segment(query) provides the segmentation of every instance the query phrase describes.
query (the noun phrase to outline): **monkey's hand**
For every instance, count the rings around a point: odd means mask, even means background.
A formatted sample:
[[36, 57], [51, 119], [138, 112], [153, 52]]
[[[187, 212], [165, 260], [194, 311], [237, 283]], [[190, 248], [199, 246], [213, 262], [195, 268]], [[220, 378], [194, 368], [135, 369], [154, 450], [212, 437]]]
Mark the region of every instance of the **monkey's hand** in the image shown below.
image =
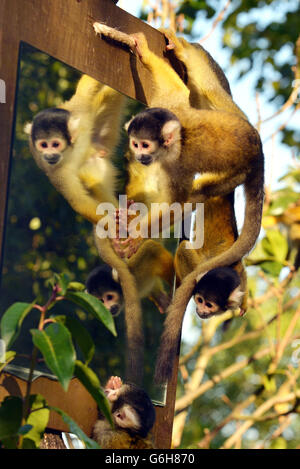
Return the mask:
[[109, 401], [112, 402], [118, 399], [120, 392], [120, 390], [123, 385], [122, 379], [116, 376], [111, 376], [106, 384], [105, 389], [105, 393]]

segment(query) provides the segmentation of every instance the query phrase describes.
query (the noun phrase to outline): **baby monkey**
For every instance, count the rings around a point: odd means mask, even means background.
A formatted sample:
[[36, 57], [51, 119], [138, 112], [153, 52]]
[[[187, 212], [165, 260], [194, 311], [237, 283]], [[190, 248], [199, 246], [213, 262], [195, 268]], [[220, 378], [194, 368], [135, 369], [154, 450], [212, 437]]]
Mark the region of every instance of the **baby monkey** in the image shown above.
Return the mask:
[[199, 279], [193, 291], [193, 295], [196, 306], [196, 311], [200, 318], [205, 319], [219, 314], [223, 314], [225, 311], [237, 309], [241, 304], [241, 302], [245, 293], [241, 289], [241, 281], [239, 275], [233, 268], [227, 267], [223, 267], [210, 270]]
[[109, 424], [105, 419], [100, 419], [95, 423], [93, 431], [93, 437], [103, 449], [149, 449], [153, 447], [151, 440], [147, 438], [149, 432], [154, 425], [155, 417], [155, 409], [147, 393], [133, 384], [123, 383], [120, 377], [112, 376], [108, 381], [104, 390], [111, 406], [111, 411], [115, 427], [113, 430]]
[[122, 290], [119, 282], [116, 270], [112, 268], [107, 264], [105, 264], [97, 267], [91, 271], [86, 281], [86, 289], [88, 293], [96, 297], [103, 302], [104, 306], [109, 310], [113, 317], [118, 316], [124, 307], [124, 302]]

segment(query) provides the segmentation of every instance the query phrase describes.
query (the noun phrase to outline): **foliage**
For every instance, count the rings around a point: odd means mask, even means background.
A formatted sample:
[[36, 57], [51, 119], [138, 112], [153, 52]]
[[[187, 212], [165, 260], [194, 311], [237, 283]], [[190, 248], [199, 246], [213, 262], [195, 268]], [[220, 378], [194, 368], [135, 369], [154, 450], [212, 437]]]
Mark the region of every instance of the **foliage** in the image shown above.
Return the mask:
[[[114, 335], [116, 335], [115, 327], [111, 314], [98, 299], [81, 291], [83, 286], [79, 283], [75, 284], [78, 291], [74, 291], [74, 283], [70, 282], [67, 275], [55, 276], [49, 299], [43, 306], [36, 303], [15, 303], [3, 314], [0, 324], [0, 335], [6, 346], [5, 361], [0, 364], [0, 371], [17, 356], [11, 349], [21, 331], [23, 320], [34, 310], [38, 310], [40, 315], [37, 327], [30, 330], [33, 344], [32, 354], [26, 358], [30, 361], [30, 367], [24, 399], [16, 396], [7, 396], [0, 405], [0, 444], [9, 449], [16, 448], [26, 449], [31, 448], [38, 448], [48, 423], [50, 410], [59, 413], [72, 431], [85, 443], [86, 448], [98, 448], [97, 444], [85, 435], [77, 424], [61, 409], [49, 406], [43, 396], [31, 394], [31, 386], [39, 353], [49, 369], [63, 387], [66, 392], [71, 379], [75, 376], [94, 398], [102, 414], [112, 423], [109, 404], [97, 376], [89, 366], [95, 349], [92, 339], [86, 330], [78, 323], [64, 315], [51, 314], [50, 312], [56, 304], [66, 300], [77, 303], [79, 298], [81, 307], [89, 312]], [[82, 349], [85, 361], [78, 360], [75, 348], [75, 342]]]

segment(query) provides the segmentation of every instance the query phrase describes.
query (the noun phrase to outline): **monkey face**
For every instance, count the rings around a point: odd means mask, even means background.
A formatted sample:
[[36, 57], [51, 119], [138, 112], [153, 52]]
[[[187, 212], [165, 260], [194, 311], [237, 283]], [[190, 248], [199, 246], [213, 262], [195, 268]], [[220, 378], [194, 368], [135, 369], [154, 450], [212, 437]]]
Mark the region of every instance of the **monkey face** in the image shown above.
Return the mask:
[[117, 316], [119, 315], [123, 307], [123, 303], [119, 294], [115, 291], [107, 291], [103, 293], [96, 295], [103, 303], [106, 308], [111, 312], [112, 316], [116, 317]]
[[134, 432], [136, 432], [140, 429], [141, 425], [139, 417], [137, 413], [131, 405], [127, 405], [125, 404], [112, 413], [114, 421], [116, 425], [117, 426], [125, 429], [129, 429]]
[[61, 160], [63, 152], [68, 146], [67, 141], [60, 135], [53, 135], [50, 137], [46, 137], [37, 139], [34, 143], [35, 149], [40, 159], [47, 164], [52, 165], [56, 165]]
[[139, 138], [133, 135], [130, 139], [130, 148], [136, 160], [142, 164], [147, 166], [153, 163], [157, 158], [158, 142], [154, 140], [145, 139]]
[[30, 145], [35, 159], [39, 167], [46, 172], [56, 167], [65, 159], [72, 154], [72, 145], [76, 139], [80, 119], [72, 115], [66, 110], [58, 108], [51, 108], [42, 111], [35, 116], [32, 124], [26, 125], [25, 132], [31, 136], [31, 140]]
[[125, 125], [129, 138], [129, 146], [136, 160], [141, 163], [147, 166], [166, 157], [169, 153], [173, 154], [172, 149], [175, 143], [180, 141], [181, 137], [181, 124], [175, 115], [166, 109], [160, 108], [151, 108], [140, 113]]
[[220, 308], [214, 301], [210, 301], [203, 296], [202, 294], [198, 293], [194, 294], [194, 298], [196, 305], [196, 311], [200, 318], [205, 319], [215, 315], [223, 312]]

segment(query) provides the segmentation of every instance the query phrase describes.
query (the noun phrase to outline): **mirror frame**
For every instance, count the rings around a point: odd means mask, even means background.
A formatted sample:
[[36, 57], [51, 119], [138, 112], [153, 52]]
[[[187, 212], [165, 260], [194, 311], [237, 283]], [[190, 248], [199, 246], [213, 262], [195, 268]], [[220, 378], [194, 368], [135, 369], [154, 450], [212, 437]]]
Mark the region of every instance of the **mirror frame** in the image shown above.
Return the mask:
[[[99, 21], [128, 33], [143, 32], [148, 40], [151, 48], [159, 57], [164, 57], [165, 39], [161, 33], [115, 5], [112, 0], [53, 0], [45, 3], [38, 0], [0, 0], [0, 79], [5, 81], [5, 103], [0, 102], [0, 147], [1, 151], [0, 166], [0, 267], [2, 263], [2, 257], [7, 207], [11, 153], [15, 119], [15, 101], [18, 73], [20, 43], [25, 42], [72, 67], [108, 85], [126, 95], [147, 105], [150, 79], [149, 74], [138, 61], [132, 60], [133, 56], [127, 49], [100, 39], [94, 32], [92, 25], [94, 21]], [[164, 407], [156, 406], [156, 421], [154, 429], [155, 448], [170, 448], [174, 413], [178, 367], [178, 355], [174, 362], [172, 379], [168, 382], [166, 403]], [[67, 393], [62, 393], [59, 384], [46, 378], [38, 378], [33, 384], [33, 393], [42, 388], [42, 393], [51, 405], [55, 405], [55, 401], [60, 401], [60, 407], [68, 409], [71, 416], [85, 415], [83, 405], [84, 399], [70, 399], [72, 386]], [[5, 372], [0, 382], [0, 402], [7, 395], [22, 392], [19, 379], [15, 378]], [[50, 415], [49, 428], [68, 431], [68, 428], [53, 415]], [[94, 423], [96, 407], [89, 403], [93, 408], [90, 414], [90, 421], [82, 422], [82, 428], [88, 433]], [[70, 409], [70, 402], [76, 402], [76, 409]], [[82, 386], [82, 393], [86, 392]]]

